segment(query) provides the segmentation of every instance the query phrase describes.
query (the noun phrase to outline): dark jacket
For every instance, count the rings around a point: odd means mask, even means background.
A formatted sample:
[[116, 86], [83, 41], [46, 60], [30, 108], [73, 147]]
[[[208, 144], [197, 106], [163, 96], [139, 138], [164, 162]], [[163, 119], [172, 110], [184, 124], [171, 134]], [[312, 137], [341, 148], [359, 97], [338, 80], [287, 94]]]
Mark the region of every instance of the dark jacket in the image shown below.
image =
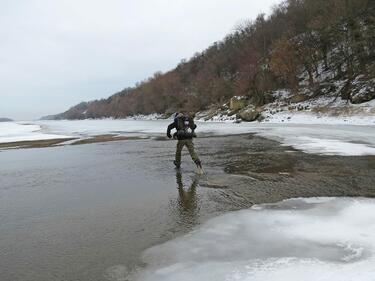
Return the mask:
[[[178, 131], [173, 135], [176, 136], [178, 140], [192, 139], [195, 135], [194, 130], [196, 129], [197, 125], [196, 125], [191, 117], [182, 116], [182, 117], [175, 118], [174, 122], [169, 125], [167, 129], [167, 134], [168, 138], [172, 138], [171, 131], [172, 129], [176, 129]], [[185, 125], [185, 121], [189, 123], [186, 127]], [[190, 132], [186, 129], [190, 128], [192, 132]]]

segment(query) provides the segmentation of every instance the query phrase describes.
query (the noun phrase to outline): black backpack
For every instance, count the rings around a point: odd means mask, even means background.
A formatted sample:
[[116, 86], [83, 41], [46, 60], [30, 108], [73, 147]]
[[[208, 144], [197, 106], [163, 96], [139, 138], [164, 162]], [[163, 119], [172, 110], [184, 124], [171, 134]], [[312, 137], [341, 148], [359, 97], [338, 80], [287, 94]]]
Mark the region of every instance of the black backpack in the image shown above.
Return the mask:
[[181, 117], [176, 118], [175, 123], [176, 121], [177, 134], [177, 138], [180, 139], [190, 139], [192, 138], [194, 134], [192, 129], [191, 128], [191, 120], [189, 117], [185, 116], [181, 116]]

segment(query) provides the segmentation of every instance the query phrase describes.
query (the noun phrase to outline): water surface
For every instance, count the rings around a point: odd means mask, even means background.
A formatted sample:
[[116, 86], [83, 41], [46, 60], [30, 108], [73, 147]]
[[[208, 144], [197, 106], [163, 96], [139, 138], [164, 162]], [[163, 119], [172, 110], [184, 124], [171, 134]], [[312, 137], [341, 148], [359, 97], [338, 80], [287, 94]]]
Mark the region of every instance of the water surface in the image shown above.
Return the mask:
[[209, 137], [196, 139], [196, 146], [207, 172], [207, 176], [197, 177], [190, 159], [185, 154], [181, 173], [174, 170], [172, 164], [175, 142], [149, 139], [85, 145], [4, 151], [0, 152], [0, 267], [2, 281], [109, 280], [108, 269], [130, 270], [143, 265], [140, 256], [144, 250], [190, 231], [209, 218], [230, 211], [250, 208], [254, 203], [274, 202], [293, 197], [328, 196], [362, 196], [375, 197], [375, 156], [349, 157], [309, 155], [272, 141], [251, 135], [236, 136]]

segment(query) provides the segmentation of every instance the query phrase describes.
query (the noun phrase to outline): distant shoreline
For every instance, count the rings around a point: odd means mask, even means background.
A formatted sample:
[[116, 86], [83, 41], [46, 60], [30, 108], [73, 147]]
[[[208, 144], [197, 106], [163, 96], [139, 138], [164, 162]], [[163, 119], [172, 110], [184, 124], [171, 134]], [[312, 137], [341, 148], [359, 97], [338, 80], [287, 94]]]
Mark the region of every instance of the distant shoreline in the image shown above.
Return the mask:
[[15, 121], [9, 118], [0, 118], [0, 122], [13, 122]]

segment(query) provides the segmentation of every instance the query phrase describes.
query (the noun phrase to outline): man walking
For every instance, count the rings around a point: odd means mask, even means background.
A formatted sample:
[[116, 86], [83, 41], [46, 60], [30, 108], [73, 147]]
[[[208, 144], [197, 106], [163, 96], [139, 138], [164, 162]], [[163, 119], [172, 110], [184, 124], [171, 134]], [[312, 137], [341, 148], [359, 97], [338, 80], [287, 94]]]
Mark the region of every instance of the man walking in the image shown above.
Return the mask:
[[196, 136], [194, 132], [197, 126], [196, 125], [191, 117], [185, 114], [181, 113], [176, 113], [175, 116], [174, 122], [169, 125], [167, 130], [167, 134], [168, 138], [172, 138], [171, 131], [172, 129], [176, 129], [177, 133], [174, 133], [173, 138], [177, 138], [178, 142], [177, 143], [176, 150], [175, 159], [174, 163], [177, 169], [180, 168], [181, 162], [181, 153], [184, 146], [186, 146], [192, 159], [197, 166], [200, 172], [202, 172], [201, 162], [199, 158], [194, 149], [194, 146], [192, 138]]

